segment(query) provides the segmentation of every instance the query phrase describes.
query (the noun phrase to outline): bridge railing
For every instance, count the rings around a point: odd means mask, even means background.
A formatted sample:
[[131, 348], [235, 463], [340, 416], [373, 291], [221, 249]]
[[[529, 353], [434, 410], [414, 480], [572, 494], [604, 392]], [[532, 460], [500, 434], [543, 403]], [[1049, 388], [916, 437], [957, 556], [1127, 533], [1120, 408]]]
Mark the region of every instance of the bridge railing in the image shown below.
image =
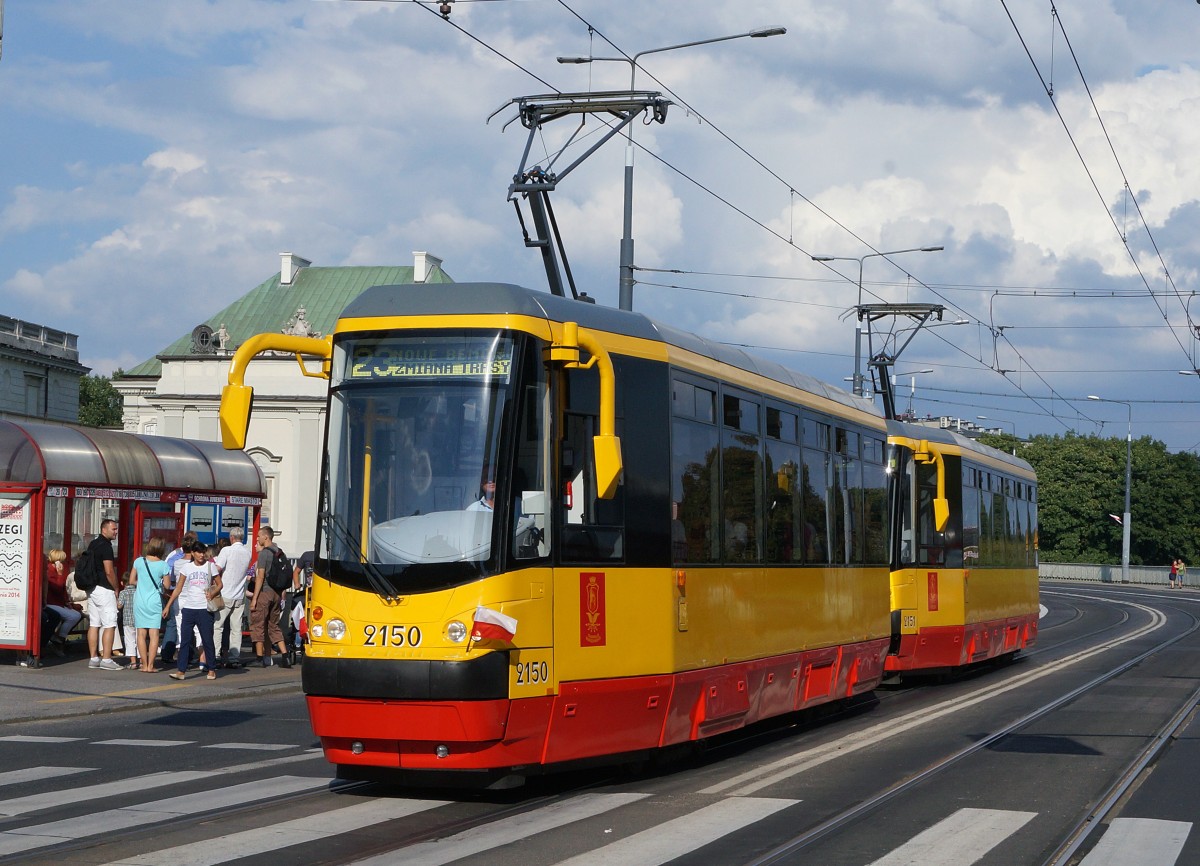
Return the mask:
[[[1039, 577], [1043, 580], [1058, 580], [1109, 583], [1122, 583], [1122, 565], [1074, 563], [1048, 563], [1044, 562], [1039, 564]], [[1129, 583], [1168, 586], [1170, 566], [1148, 566], [1131, 564], [1129, 568]], [[1200, 587], [1200, 567], [1186, 575], [1185, 584], [1194, 588]]]

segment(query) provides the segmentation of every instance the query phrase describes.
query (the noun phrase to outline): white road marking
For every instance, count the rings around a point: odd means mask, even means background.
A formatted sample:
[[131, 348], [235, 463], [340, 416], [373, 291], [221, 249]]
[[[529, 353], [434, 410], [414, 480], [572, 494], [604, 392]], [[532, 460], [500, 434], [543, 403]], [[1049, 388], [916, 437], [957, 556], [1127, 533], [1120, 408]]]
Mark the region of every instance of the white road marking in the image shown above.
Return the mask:
[[654, 866], [673, 860], [801, 801], [785, 799], [730, 798], [624, 838], [605, 846], [562, 861], [558, 866]]
[[350, 832], [445, 805], [444, 801], [393, 799], [381, 799], [254, 829], [206, 839], [201, 843], [193, 843], [115, 861], [107, 866], [209, 866], [273, 851], [295, 845], [310, 845], [328, 837]]
[[1100, 841], [1081, 862], [1079, 866], [1143, 866], [1150, 863], [1156, 866], [1171, 866], [1176, 863], [1191, 830], [1192, 823], [1151, 819], [1119, 818], [1111, 822]]
[[[104, 835], [115, 831], [165, 822], [183, 815], [234, 807], [272, 798], [328, 786], [328, 779], [279, 775], [274, 778], [169, 798], [17, 829], [0, 833], [0, 857], [75, 840]], [[202, 774], [185, 774], [196, 777]]]
[[923, 866], [969, 866], [984, 857], [990, 850], [1020, 829], [1035, 817], [1037, 813], [964, 808], [919, 834], [884, 857], [873, 862], [870, 866], [910, 866], [917, 863]]
[[113, 796], [128, 794], [132, 791], [143, 791], [194, 780], [207, 778], [219, 774], [213, 771], [189, 771], [185, 772], [164, 772], [77, 788], [69, 788], [0, 801], [0, 816], [12, 817], [72, 803], [85, 802]]
[[151, 747], [172, 747], [186, 745], [192, 745], [196, 741], [157, 740], [149, 739], [109, 739], [111, 740], [94, 741], [90, 745], [109, 746], [128, 746]]
[[91, 771], [93, 768], [67, 767], [52, 767], [40, 766], [25, 769], [0, 772], [0, 787], [10, 785], [36, 781]]
[[395, 851], [355, 862], [350, 866], [391, 866], [402, 863], [412, 863], [424, 866], [438, 866], [471, 856], [597, 815], [642, 799], [650, 795], [635, 793], [614, 794], [586, 794], [523, 814], [473, 828], [445, 838], [421, 843]]
[[254, 750], [262, 751], [278, 751], [299, 748], [292, 744], [260, 743], [241, 743], [233, 742], [231, 743], [222, 743], [206, 745], [201, 748], [210, 749]]
[[0, 737], [0, 742], [29, 743], [63, 743], [80, 741], [87, 738], [75, 737], [62, 737], [42, 736], [20, 735], [11, 735], [9, 736]]

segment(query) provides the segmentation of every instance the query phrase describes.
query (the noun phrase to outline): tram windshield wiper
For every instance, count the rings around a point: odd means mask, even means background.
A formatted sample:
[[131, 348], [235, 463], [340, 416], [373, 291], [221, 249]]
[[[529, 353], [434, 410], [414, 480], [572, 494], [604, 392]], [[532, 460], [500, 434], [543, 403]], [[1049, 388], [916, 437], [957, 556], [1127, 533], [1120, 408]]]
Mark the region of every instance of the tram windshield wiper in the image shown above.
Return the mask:
[[351, 531], [330, 512], [324, 510], [319, 517], [321, 525], [328, 536], [335, 538], [347, 547], [361, 565], [365, 576], [372, 589], [383, 599], [390, 602], [402, 596], [397, 588], [365, 554], [358, 540]]

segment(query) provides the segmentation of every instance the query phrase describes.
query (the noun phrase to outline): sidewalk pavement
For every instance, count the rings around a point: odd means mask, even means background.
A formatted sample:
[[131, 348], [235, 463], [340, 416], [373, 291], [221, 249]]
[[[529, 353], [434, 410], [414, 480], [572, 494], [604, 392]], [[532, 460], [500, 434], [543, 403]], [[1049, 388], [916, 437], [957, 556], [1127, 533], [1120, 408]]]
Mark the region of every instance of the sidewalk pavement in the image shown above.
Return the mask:
[[[173, 680], [167, 674], [176, 669], [173, 665], [154, 674], [131, 670], [110, 671], [89, 668], [86, 651], [82, 654], [43, 658], [41, 667], [24, 667], [14, 664], [16, 653], [4, 653], [0, 669], [0, 725], [159, 706], [173, 706], [269, 693], [300, 692], [300, 664], [287, 669], [277, 666], [263, 668], [256, 664], [252, 653], [242, 655], [249, 664], [241, 669], [217, 669], [217, 680], [208, 681], [198, 669], [190, 669], [184, 682]], [[124, 666], [126, 659], [118, 660]]]

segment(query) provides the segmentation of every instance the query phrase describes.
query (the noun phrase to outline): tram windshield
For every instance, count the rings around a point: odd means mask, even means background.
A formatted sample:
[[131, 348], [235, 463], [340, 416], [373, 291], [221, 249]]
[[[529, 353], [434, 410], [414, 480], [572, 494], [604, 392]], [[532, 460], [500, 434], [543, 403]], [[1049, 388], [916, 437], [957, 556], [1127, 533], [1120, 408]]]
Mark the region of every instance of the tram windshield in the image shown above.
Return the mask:
[[323, 483], [318, 556], [331, 580], [393, 596], [460, 583], [495, 569], [497, 527], [510, 524], [524, 536], [532, 523], [513, 502], [511, 460], [502, 460], [513, 423], [520, 340], [504, 334], [385, 333], [345, 339], [335, 345], [331, 375], [328, 445]]

